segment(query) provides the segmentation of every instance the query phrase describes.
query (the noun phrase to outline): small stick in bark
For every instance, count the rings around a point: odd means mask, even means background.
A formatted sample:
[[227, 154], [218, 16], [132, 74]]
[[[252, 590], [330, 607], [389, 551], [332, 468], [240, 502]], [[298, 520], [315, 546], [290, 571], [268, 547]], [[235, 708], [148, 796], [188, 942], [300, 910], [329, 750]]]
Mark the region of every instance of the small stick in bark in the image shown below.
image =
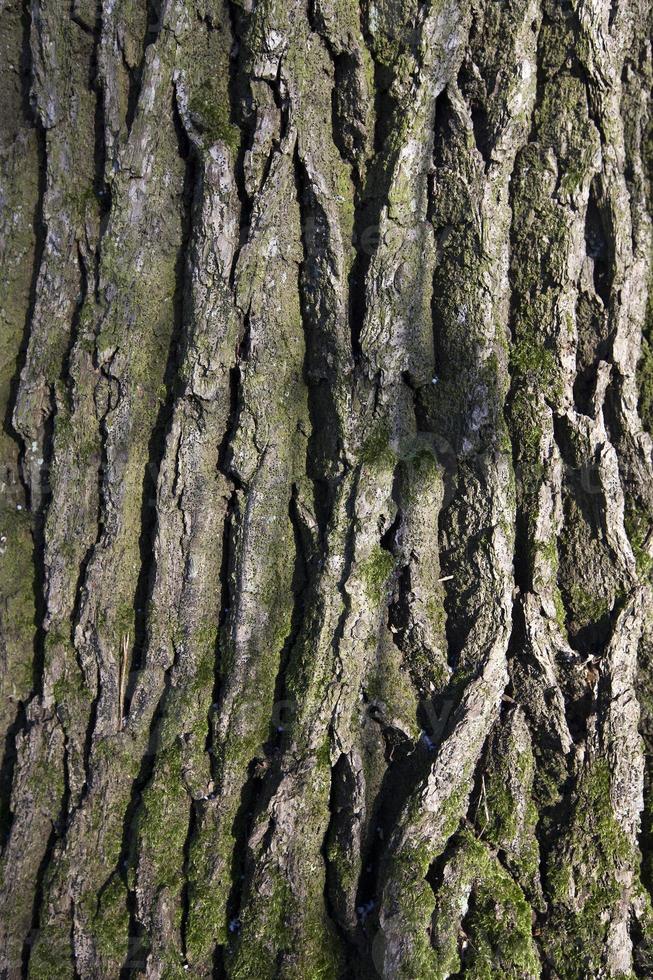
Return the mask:
[[119, 671], [119, 694], [118, 731], [122, 730], [123, 724], [125, 695], [126, 691], [127, 667], [128, 652], [130, 645], [130, 636], [128, 632], [122, 637], [121, 644]]

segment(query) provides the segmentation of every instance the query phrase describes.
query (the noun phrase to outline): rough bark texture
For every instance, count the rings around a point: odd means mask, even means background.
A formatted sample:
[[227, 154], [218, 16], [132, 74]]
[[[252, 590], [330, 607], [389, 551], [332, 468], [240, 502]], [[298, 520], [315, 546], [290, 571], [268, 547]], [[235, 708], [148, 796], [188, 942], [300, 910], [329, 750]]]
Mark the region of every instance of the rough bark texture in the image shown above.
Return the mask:
[[653, 305], [648, 299], [652, 252], [651, 8], [642, 0], [164, 0], [3, 0], [0, 4], [0, 308], [0, 622], [2, 761], [0, 776], [0, 976], [4, 978], [216, 977], [241, 978], [575, 978], [653, 976], [653, 627], [650, 576], [653, 559]]

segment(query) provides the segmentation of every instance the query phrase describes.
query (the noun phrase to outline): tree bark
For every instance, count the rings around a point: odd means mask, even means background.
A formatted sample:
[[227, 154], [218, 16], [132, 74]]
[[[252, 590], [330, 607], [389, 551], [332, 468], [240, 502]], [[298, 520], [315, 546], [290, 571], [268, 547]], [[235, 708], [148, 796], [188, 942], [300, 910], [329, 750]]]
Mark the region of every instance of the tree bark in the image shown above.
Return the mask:
[[0, 976], [4, 978], [216, 977], [237, 978], [583, 978], [653, 976], [653, 616], [653, 403], [651, 7], [638, 0], [155, 0], [5, 0], [1, 6], [0, 213], [1, 249], [0, 620], [2, 763], [0, 774]]

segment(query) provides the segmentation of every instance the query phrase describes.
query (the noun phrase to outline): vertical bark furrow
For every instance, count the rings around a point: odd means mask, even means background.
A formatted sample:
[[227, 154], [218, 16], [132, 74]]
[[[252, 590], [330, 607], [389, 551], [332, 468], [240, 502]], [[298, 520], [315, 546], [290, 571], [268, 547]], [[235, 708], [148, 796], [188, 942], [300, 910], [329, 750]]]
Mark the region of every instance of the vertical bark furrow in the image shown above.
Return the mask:
[[39, 678], [34, 676], [33, 651], [35, 617], [31, 525], [20, 465], [20, 443], [11, 421], [15, 386], [28, 334], [43, 236], [41, 222], [44, 175], [41, 168], [40, 138], [29, 107], [29, 18], [21, 3], [5, 5], [2, 14], [3, 111], [0, 117], [0, 190], [3, 202], [0, 239], [0, 258], [3, 274], [0, 290], [1, 325], [0, 360], [0, 399], [3, 424], [0, 436], [0, 550], [1, 554], [0, 573], [2, 604], [0, 615], [0, 655], [3, 675], [0, 684], [0, 728], [3, 744], [0, 766], [0, 846], [4, 846], [11, 822], [10, 794], [16, 759], [15, 737], [24, 725], [24, 705]]
[[[137, 228], [150, 227], [135, 193], [126, 212], [118, 217], [112, 212], [101, 243], [97, 309], [89, 311], [90, 324], [72, 357], [88, 358], [89, 331], [98, 369], [93, 379], [83, 375], [84, 400], [72, 405], [68, 424], [56, 433], [65, 449], [67, 439], [73, 441], [78, 454], [85, 435], [83, 463], [100, 468], [99, 535], [86, 562], [75, 632], [76, 654], [84, 675], [62, 699], [73, 713], [83, 714], [82, 701], [91, 702], [84, 725], [89, 742], [81, 797], [46, 875], [46, 917], [33, 951], [31, 969], [34, 973], [54, 968], [72, 970], [71, 952], [78, 972], [87, 973], [105, 962], [119, 962], [120, 950], [108, 950], [100, 935], [94, 942], [92, 924], [107, 890], [99, 891], [118, 856], [122, 815], [120, 805], [108, 806], [114, 787], [107, 777], [106, 739], [120, 733], [136, 614], [133, 601], [138, 578], [139, 535], [144, 469], [142, 462], [151, 435], [173, 319], [174, 265], [181, 236], [175, 225], [180, 190], [172, 192], [173, 216], [167, 219], [168, 233], [160, 235], [159, 268], [155, 259], [147, 270], [153, 277], [133, 288], [133, 276], [143, 264], [142, 245], [138, 245]], [[132, 179], [140, 180], [142, 196], [158, 162], [162, 172], [181, 175], [173, 116], [160, 138], [161, 152], [149, 154], [148, 118], [139, 114], [120, 161], [125, 177], [113, 179], [114, 202], [128, 199], [123, 195]], [[98, 857], [87, 883], [75, 885], [78, 847], [83, 847], [89, 827], [98, 837]], [[147, 83], [157, 95], [160, 113], [168, 108], [172, 93], [170, 68], [166, 95], [165, 74], [160, 60], [153, 58]], [[100, 599], [102, 576], [121, 568], [111, 586], [116, 602], [110, 613]], [[95, 437], [89, 433], [89, 417], [80, 411], [87, 399], [94, 405]], [[135, 774], [128, 753], [119, 753], [128, 761], [120, 775], [122, 781]], [[164, 290], [159, 315], [150, 299], [162, 285]], [[162, 365], [160, 381], [150, 375], [151, 364]], [[57, 516], [74, 514], [71, 504], [56, 509]], [[73, 907], [75, 916], [71, 950], [69, 915]], [[163, 201], [170, 200], [163, 184]], [[171, 285], [165, 288], [166, 273]]]
[[[44, 628], [48, 618], [48, 537], [46, 518], [56, 476], [53, 437], [55, 420], [65, 409], [69, 354], [78, 330], [83, 294], [83, 258], [94, 239], [93, 156], [93, 124], [96, 97], [92, 89], [95, 21], [86, 29], [60, 6], [44, 4], [32, 8], [30, 38], [31, 84], [24, 83], [23, 95], [29, 89], [44, 142], [43, 187], [38, 220], [43, 229], [43, 240], [36, 256], [38, 265], [29, 311], [27, 348], [14, 404], [6, 406], [23, 446], [21, 469], [32, 517], [33, 553], [32, 575], [35, 586], [35, 620], [33, 676], [34, 695], [26, 711], [24, 730], [16, 739], [16, 763], [11, 808], [15, 816], [3, 857], [2, 908], [6, 910], [7, 942], [3, 944], [5, 967], [11, 976], [20, 975], [21, 961], [29, 958], [30, 929], [38, 925], [43, 877], [69, 797], [65, 726], [56, 714], [52, 686], [56, 677]], [[15, 866], [24, 868], [24, 879], [7, 871]], [[75, 103], [69, 98], [69, 86], [77, 92]], [[79, 126], [80, 138], [73, 138], [73, 127]]]
[[[632, 969], [632, 944], [628, 923], [633, 908], [641, 916], [641, 899], [632, 879], [636, 830], [619, 830], [619, 805], [615, 805], [614, 824], [604, 823], [604, 859], [584, 894], [574, 893], [575, 844], [560, 844], [561, 836], [572, 842], [589, 832], [581, 812], [589, 800], [596, 812], [602, 795], [627, 777], [602, 768], [616, 732], [625, 741], [617, 751], [633, 781], [624, 797], [637, 813], [641, 808], [641, 757], [635, 717], [626, 708], [634, 694], [634, 661], [612, 661], [611, 652], [629, 630], [621, 610], [635, 583], [636, 563], [625, 529], [624, 470], [611, 440], [620, 441], [619, 426], [605, 425], [613, 416], [612, 378], [634, 378], [634, 366], [620, 366], [617, 357], [638, 355], [631, 342], [618, 340], [629, 289], [620, 292], [632, 242], [629, 210], [616, 203], [622, 191], [610, 178], [612, 152], [618, 152], [619, 135], [606, 142], [607, 127], [619, 126], [612, 109], [608, 117], [600, 105], [603, 82], [593, 81], [597, 68], [579, 44], [577, 70], [570, 61], [562, 73], [555, 67], [561, 34], [571, 39], [582, 23], [546, 11], [539, 41], [540, 60], [550, 68], [541, 73], [532, 139], [521, 158], [513, 198], [513, 293], [513, 378], [509, 414], [518, 474], [518, 535], [523, 534], [521, 572], [523, 631], [513, 672], [514, 691], [527, 705], [534, 739], [547, 715], [550, 738], [540, 743], [534, 798], [543, 815], [537, 831], [543, 851], [544, 886], [548, 909], [541, 935], [543, 960], [562, 976], [575, 976], [578, 969], [607, 969], [607, 976]], [[547, 226], [548, 262], [534, 255], [529, 206]], [[624, 684], [628, 687], [615, 702], [616, 724], [601, 711], [601, 685]], [[537, 153], [550, 175], [538, 204], [529, 185]], [[560, 136], [565, 112], [574, 114], [568, 131], [575, 138], [585, 129], [589, 138], [578, 142]], [[610, 44], [616, 64], [629, 45], [626, 37], [623, 48]], [[546, 339], [539, 349], [533, 342], [534, 325]], [[619, 849], [609, 858], [613, 831]], [[567, 939], [563, 945], [559, 938], [562, 921]], [[560, 265], [554, 255], [560, 248], [565, 258]], [[542, 272], [552, 277], [543, 291]], [[572, 101], [562, 94], [577, 91]]]

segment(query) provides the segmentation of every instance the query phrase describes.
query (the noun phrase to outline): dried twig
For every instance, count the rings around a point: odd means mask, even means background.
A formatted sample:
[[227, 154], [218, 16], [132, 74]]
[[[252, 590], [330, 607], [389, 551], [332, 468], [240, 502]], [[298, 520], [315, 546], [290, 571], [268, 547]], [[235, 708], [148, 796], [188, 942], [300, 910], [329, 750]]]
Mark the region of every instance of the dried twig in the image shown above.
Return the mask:
[[485, 823], [479, 834], [479, 839], [482, 837], [490, 821], [489, 813], [487, 805], [487, 798], [484, 775], [481, 776], [481, 793], [479, 794], [479, 798], [476, 809], [476, 813], [477, 817], [482, 802], [485, 815]]
[[118, 731], [122, 730], [124, 715], [124, 708], [126, 689], [128, 655], [130, 644], [130, 634], [128, 633], [122, 637], [121, 644], [119, 671], [119, 688], [118, 721]]

